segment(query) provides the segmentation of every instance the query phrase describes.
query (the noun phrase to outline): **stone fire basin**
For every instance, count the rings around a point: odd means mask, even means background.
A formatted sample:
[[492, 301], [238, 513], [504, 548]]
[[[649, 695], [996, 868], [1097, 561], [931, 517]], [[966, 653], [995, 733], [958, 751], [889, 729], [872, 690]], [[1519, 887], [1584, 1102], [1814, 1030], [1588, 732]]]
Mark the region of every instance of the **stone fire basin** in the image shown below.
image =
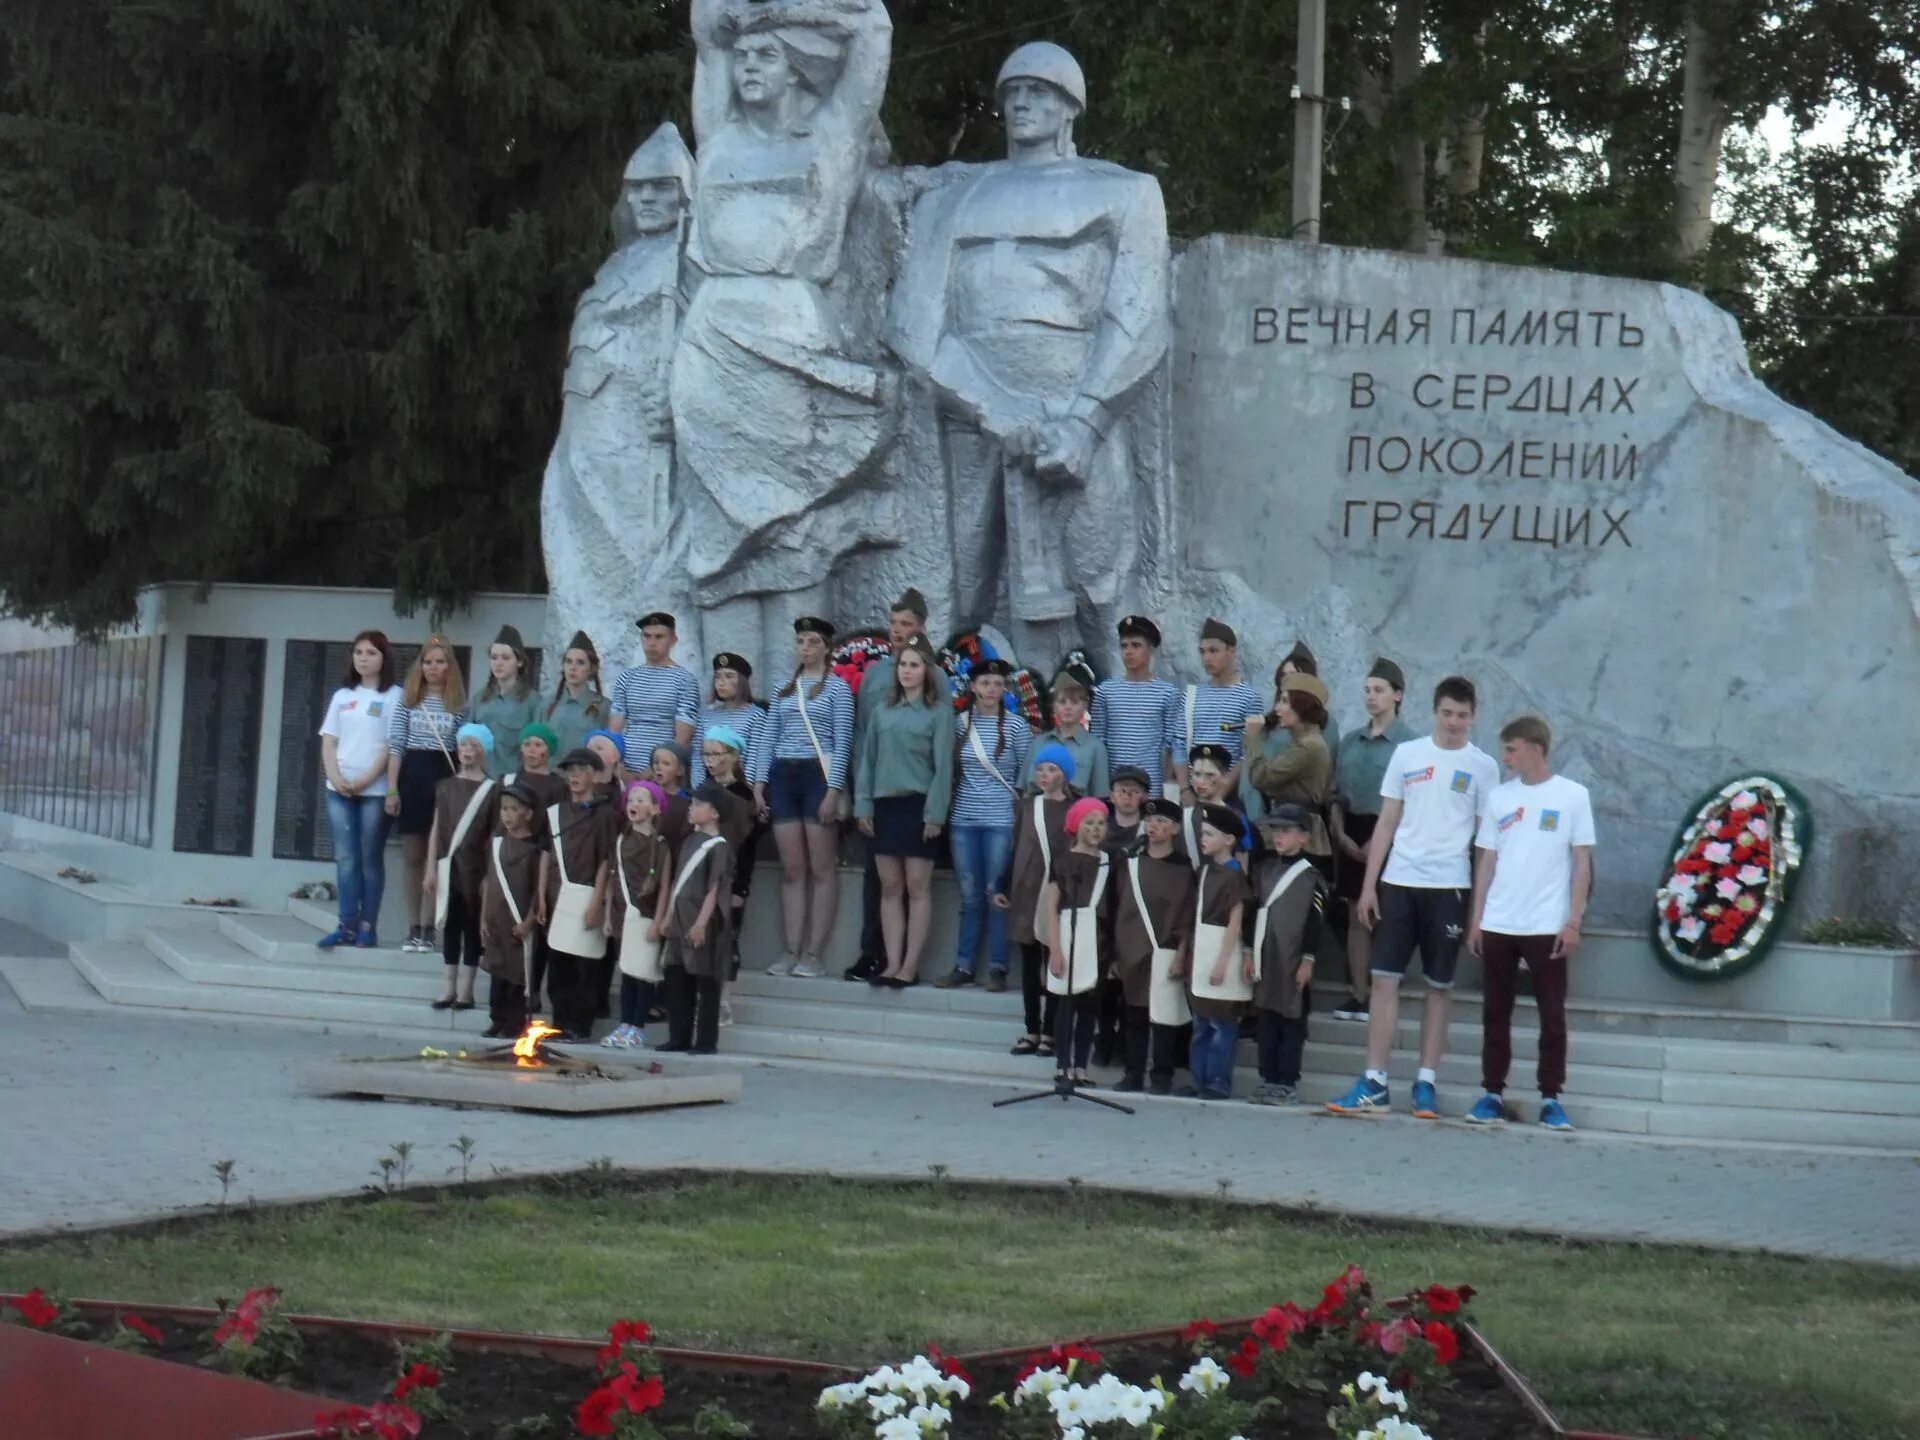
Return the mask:
[[535, 1069], [454, 1056], [413, 1056], [381, 1058], [344, 1057], [305, 1066], [297, 1076], [303, 1091], [313, 1094], [578, 1115], [600, 1114], [737, 1100], [741, 1086], [739, 1073], [729, 1070], [690, 1070], [653, 1073], [643, 1065], [564, 1059], [557, 1065]]

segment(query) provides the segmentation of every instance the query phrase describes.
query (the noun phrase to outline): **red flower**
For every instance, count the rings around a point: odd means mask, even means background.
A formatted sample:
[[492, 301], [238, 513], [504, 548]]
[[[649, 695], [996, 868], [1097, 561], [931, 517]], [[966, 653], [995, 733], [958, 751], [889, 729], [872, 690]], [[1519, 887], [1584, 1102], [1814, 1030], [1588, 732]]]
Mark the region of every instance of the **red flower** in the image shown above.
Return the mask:
[[377, 1440], [410, 1440], [420, 1434], [422, 1427], [421, 1417], [407, 1406], [396, 1402], [375, 1402], [369, 1410], [368, 1417]]
[[1456, 1358], [1459, 1350], [1457, 1335], [1452, 1326], [1436, 1320], [1427, 1322], [1421, 1329], [1420, 1333], [1433, 1350], [1436, 1361], [1443, 1366], [1450, 1366]]
[[392, 1389], [392, 1399], [402, 1401], [415, 1389], [439, 1387], [442, 1377], [436, 1368], [425, 1362], [416, 1362], [396, 1381]]
[[1456, 1313], [1461, 1308], [1462, 1296], [1459, 1291], [1436, 1284], [1428, 1287], [1421, 1295], [1428, 1311], [1436, 1315]]
[[1098, 1367], [1104, 1362], [1099, 1352], [1083, 1342], [1067, 1342], [1054, 1344], [1046, 1350], [1032, 1354], [1014, 1379], [1016, 1387], [1032, 1374], [1042, 1370], [1056, 1368], [1064, 1371], [1070, 1362], [1077, 1362], [1083, 1366]]
[[213, 1340], [216, 1345], [223, 1346], [234, 1341], [245, 1344], [252, 1344], [257, 1336], [257, 1322], [254, 1318], [235, 1311], [230, 1313], [215, 1330]]
[[1254, 1336], [1275, 1350], [1285, 1349], [1289, 1336], [1303, 1331], [1307, 1324], [1307, 1316], [1294, 1304], [1288, 1303], [1270, 1308], [1255, 1320], [1251, 1328]]
[[278, 1303], [279, 1292], [275, 1286], [250, 1288], [243, 1295], [236, 1308], [239, 1313], [252, 1319], [257, 1320]]
[[609, 1381], [606, 1387], [632, 1413], [640, 1414], [659, 1407], [664, 1401], [664, 1383], [658, 1376], [638, 1377], [634, 1364], [628, 1363], [621, 1367], [622, 1373]]
[[59, 1317], [59, 1307], [46, 1298], [42, 1290], [37, 1287], [22, 1296], [9, 1302], [10, 1306], [20, 1315], [25, 1324], [33, 1328], [46, 1329]]
[[366, 1407], [353, 1405], [333, 1411], [317, 1413], [314, 1420], [315, 1433], [330, 1440], [334, 1437], [346, 1437], [363, 1433], [369, 1424], [371, 1413]]
[[647, 1322], [629, 1319], [615, 1321], [608, 1329], [609, 1342], [597, 1352], [596, 1358], [600, 1369], [606, 1373], [619, 1359], [626, 1345], [648, 1345], [651, 1339], [651, 1330]]
[[1409, 1341], [1423, 1333], [1413, 1320], [1403, 1317], [1381, 1327], [1378, 1333], [1378, 1344], [1384, 1354], [1397, 1355], [1403, 1353]]
[[1260, 1355], [1258, 1343], [1250, 1336], [1242, 1340], [1240, 1346], [1226, 1359], [1226, 1366], [1237, 1376], [1243, 1379], [1249, 1378], [1254, 1374]]
[[581, 1402], [576, 1411], [576, 1425], [581, 1434], [589, 1436], [603, 1436], [613, 1434], [617, 1416], [623, 1408], [620, 1400], [613, 1393], [610, 1387], [603, 1385], [592, 1392]]
[[127, 1314], [120, 1317], [119, 1322], [121, 1326], [157, 1346], [164, 1343], [164, 1336], [159, 1329], [138, 1315]]
[[1182, 1344], [1191, 1345], [1200, 1340], [1214, 1338], [1218, 1333], [1218, 1325], [1209, 1319], [1196, 1319], [1183, 1328], [1179, 1335]]
[[959, 1362], [946, 1354], [937, 1344], [930, 1341], [926, 1347], [926, 1356], [946, 1377], [964, 1379], [971, 1387], [972, 1378]]

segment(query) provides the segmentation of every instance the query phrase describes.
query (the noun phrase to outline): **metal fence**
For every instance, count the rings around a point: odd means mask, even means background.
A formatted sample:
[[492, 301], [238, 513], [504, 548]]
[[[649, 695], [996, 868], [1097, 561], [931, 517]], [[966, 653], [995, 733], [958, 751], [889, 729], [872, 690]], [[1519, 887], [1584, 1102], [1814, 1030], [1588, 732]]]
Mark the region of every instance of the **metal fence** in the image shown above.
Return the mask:
[[151, 846], [163, 639], [155, 636], [0, 654], [0, 811], [141, 846]]

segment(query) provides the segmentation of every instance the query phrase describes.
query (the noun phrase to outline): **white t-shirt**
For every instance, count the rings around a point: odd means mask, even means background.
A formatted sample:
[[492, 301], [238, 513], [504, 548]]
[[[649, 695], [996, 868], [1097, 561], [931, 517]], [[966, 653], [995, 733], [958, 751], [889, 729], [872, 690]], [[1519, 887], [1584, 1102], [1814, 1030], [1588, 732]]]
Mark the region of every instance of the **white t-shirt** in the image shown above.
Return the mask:
[[[384, 691], [364, 687], [336, 690], [318, 734], [336, 737], [338, 769], [349, 781], [371, 768], [388, 743], [388, 731], [394, 712], [402, 704], [403, 690], [398, 684]], [[385, 796], [388, 787], [384, 771], [358, 794], [369, 796]], [[326, 780], [326, 789], [334, 789], [331, 779]]]
[[1381, 880], [1408, 888], [1465, 889], [1471, 885], [1471, 849], [1478, 826], [1487, 811], [1490, 795], [1499, 783], [1499, 769], [1491, 757], [1470, 743], [1456, 750], [1443, 749], [1429, 736], [1400, 743], [1382, 775], [1381, 798], [1401, 801], [1403, 808]]
[[1569, 919], [1574, 847], [1595, 845], [1595, 830], [1588, 789], [1564, 776], [1554, 775], [1535, 786], [1514, 778], [1494, 789], [1476, 841], [1480, 848], [1495, 852], [1498, 858], [1480, 928], [1506, 935], [1555, 935]]

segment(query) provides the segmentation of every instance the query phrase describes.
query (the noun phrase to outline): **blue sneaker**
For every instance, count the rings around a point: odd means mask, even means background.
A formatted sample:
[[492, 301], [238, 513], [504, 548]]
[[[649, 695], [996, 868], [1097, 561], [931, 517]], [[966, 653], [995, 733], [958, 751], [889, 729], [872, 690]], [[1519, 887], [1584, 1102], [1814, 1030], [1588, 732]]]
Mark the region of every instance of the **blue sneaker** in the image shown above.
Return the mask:
[[1425, 1119], [1435, 1119], [1440, 1118], [1437, 1102], [1436, 1087], [1432, 1082], [1416, 1081], [1412, 1088], [1412, 1112], [1415, 1117]]
[[1570, 1132], [1575, 1129], [1557, 1098], [1544, 1100], [1540, 1108], [1539, 1123], [1544, 1127], [1555, 1131]]
[[362, 924], [359, 928], [354, 941], [356, 948], [377, 948], [378, 943], [374, 926], [367, 924]]
[[1504, 1123], [1507, 1118], [1502, 1097], [1490, 1092], [1482, 1095], [1465, 1117], [1467, 1123], [1480, 1125]]
[[351, 945], [354, 940], [354, 931], [343, 924], [316, 941], [317, 949], [330, 950], [341, 945]]
[[1327, 1109], [1333, 1113], [1359, 1115], [1388, 1112], [1391, 1108], [1390, 1092], [1387, 1086], [1363, 1076], [1350, 1089], [1337, 1099], [1327, 1102]]

